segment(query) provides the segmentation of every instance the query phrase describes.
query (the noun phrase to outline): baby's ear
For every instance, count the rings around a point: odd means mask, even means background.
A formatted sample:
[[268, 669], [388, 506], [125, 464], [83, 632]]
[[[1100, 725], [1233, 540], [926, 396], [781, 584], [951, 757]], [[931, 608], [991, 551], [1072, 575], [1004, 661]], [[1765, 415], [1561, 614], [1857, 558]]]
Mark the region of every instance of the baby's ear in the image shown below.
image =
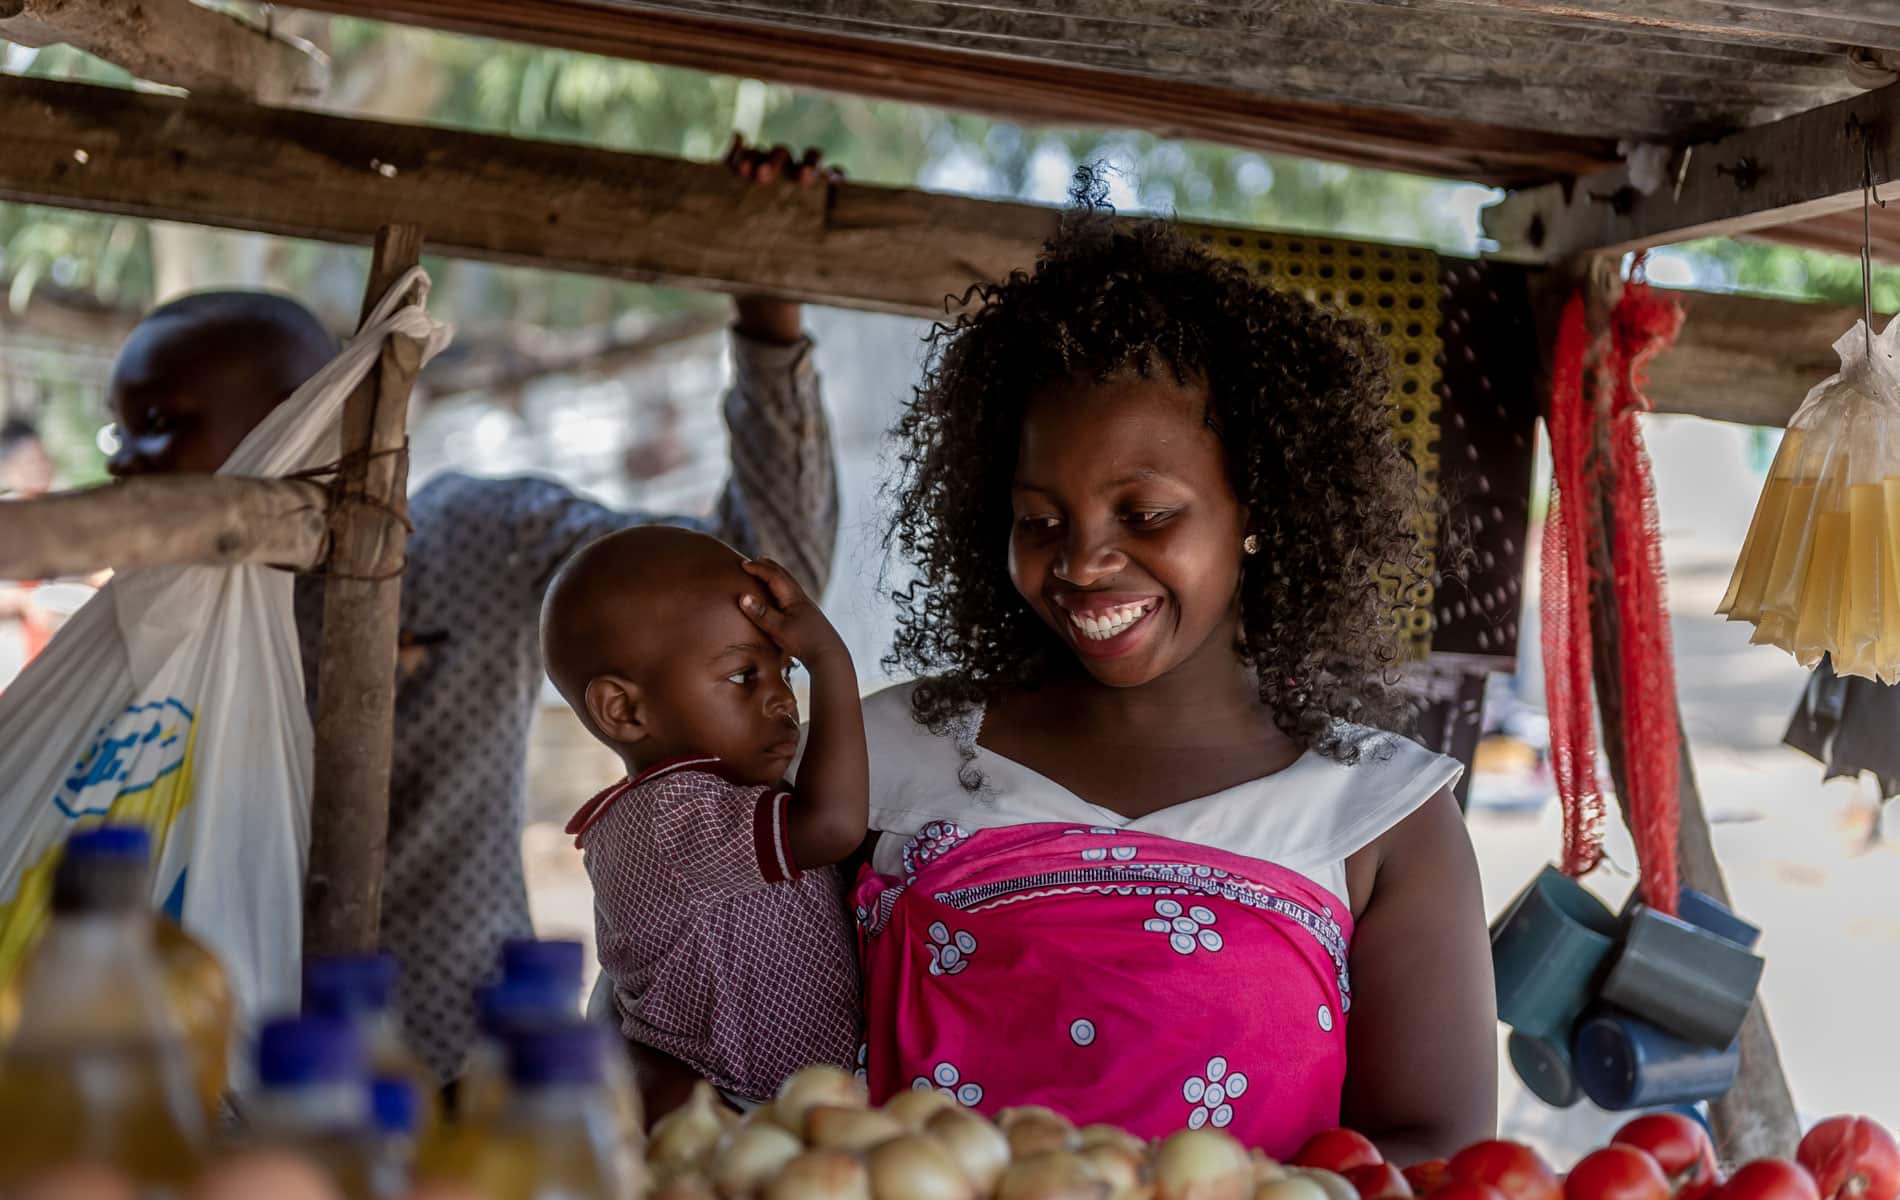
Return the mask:
[[604, 675], [590, 679], [585, 692], [585, 701], [589, 714], [598, 730], [612, 742], [631, 744], [645, 740], [651, 732], [643, 719], [641, 690], [637, 684], [620, 676]]

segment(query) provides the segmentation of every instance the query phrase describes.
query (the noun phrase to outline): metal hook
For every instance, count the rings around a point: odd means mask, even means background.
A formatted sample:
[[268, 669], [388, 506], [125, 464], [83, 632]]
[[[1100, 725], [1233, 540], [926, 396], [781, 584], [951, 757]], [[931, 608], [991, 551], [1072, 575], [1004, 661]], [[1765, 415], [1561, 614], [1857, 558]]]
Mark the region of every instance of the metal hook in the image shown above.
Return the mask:
[[1886, 201], [1880, 199], [1873, 176], [1873, 130], [1856, 116], [1850, 116], [1848, 125], [1850, 132], [1857, 134], [1861, 140], [1863, 155], [1863, 241], [1861, 249], [1861, 260], [1863, 291], [1863, 329], [1867, 356], [1872, 357], [1871, 272], [1871, 210], [1874, 205], [1886, 208]]

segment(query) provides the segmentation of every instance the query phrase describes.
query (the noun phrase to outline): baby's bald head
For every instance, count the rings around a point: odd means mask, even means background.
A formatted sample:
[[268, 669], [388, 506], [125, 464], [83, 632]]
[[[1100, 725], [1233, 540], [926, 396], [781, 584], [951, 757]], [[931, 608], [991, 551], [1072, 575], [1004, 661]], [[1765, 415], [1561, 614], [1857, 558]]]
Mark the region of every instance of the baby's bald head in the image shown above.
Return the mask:
[[739, 609], [741, 595], [766, 596], [736, 551], [706, 534], [665, 526], [641, 526], [612, 533], [585, 546], [560, 567], [548, 588], [542, 611], [541, 637], [544, 660], [551, 680], [592, 734], [622, 754], [631, 769], [682, 755], [715, 754], [742, 767], [796, 732], [796, 709], [784, 677], [791, 660]]

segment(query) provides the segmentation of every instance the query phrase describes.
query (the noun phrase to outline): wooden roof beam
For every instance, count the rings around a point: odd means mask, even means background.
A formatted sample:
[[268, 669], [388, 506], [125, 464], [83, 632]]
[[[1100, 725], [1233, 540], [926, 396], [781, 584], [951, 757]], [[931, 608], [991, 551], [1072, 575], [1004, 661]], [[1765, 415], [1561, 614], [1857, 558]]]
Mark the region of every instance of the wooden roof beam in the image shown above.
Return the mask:
[[1810, 219], [1856, 206], [1861, 198], [1865, 138], [1871, 138], [1873, 181], [1887, 183], [1900, 161], [1900, 85], [1893, 85], [1768, 124], [1674, 151], [1665, 167], [1647, 172], [1632, 162], [1574, 180], [1515, 192], [1481, 214], [1485, 234], [1497, 243], [1496, 257], [1543, 264], [1586, 253], [1629, 251], [1706, 236], [1733, 236]]
[[1052, 208], [842, 182], [823, 188], [757, 188], [720, 165], [204, 98], [182, 98], [62, 81], [0, 76], [0, 200], [197, 223], [336, 242], [369, 244], [380, 226], [419, 216], [427, 223], [430, 252], [646, 281], [665, 280], [710, 291], [768, 291], [791, 298], [916, 315], [943, 315], [946, 297], [1030, 262], [1057, 220]]
[[[727, 291], [756, 290], [825, 304], [932, 317], [971, 285], [1029, 265], [1056, 222], [1054, 210], [1037, 206], [844, 183], [825, 189], [758, 189], [712, 164], [199, 99], [191, 101], [71, 83], [0, 76], [0, 198], [367, 245], [380, 225], [408, 213], [428, 216], [431, 249], [440, 253]], [[1658, 410], [1761, 424], [1783, 424], [1811, 383], [1835, 369], [1831, 343], [1853, 314], [1821, 305], [1673, 292], [1690, 307], [1679, 347], [1652, 367], [1650, 392]]]
[[118, 65], [141, 79], [209, 95], [236, 96], [267, 102], [311, 101], [328, 86], [328, 58], [308, 43], [185, 0], [0, 0], [0, 38], [35, 48], [62, 43]]
[[1164, 137], [1191, 139], [1364, 166], [1507, 186], [1578, 174], [1616, 161], [1614, 139], [1541, 131], [1458, 115], [1426, 115], [1321, 99], [1267, 96], [1243, 88], [1195, 79], [1160, 79], [1101, 67], [898, 40], [590, 0], [297, 0], [303, 8], [717, 73], [738, 73], [769, 82], [935, 106], [1032, 124], [1144, 130]]

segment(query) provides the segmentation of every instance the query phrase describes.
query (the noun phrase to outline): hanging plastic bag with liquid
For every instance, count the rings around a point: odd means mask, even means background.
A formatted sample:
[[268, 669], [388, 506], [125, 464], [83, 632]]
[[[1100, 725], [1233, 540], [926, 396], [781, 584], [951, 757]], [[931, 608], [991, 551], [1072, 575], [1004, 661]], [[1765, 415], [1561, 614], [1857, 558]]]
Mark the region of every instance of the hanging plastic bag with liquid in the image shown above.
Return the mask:
[[1842, 369], [1813, 388], [1792, 418], [1773, 463], [1719, 613], [1755, 625], [1754, 643], [1781, 646], [1810, 668], [1830, 654], [1838, 674], [1900, 682], [1900, 321], [1893, 321], [1870, 340], [1859, 321], [1834, 343]]

